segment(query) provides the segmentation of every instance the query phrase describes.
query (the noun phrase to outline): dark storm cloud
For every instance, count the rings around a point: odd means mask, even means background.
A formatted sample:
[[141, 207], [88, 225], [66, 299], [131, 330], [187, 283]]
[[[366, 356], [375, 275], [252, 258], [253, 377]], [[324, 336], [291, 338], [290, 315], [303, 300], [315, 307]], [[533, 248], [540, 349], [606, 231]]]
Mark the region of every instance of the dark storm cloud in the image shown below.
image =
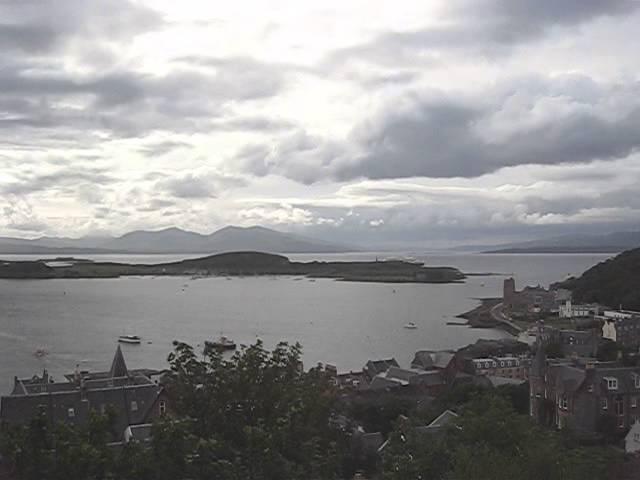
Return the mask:
[[640, 104], [619, 119], [611, 120], [588, 111], [574, 113], [566, 117], [548, 117], [545, 121], [514, 133], [504, 140], [485, 138], [477, 128], [478, 124], [489, 121], [494, 111], [462, 105], [450, 100], [429, 100], [416, 106], [415, 110], [405, 115], [390, 115], [374, 130], [362, 132], [362, 145], [366, 153], [353, 164], [338, 168], [337, 177], [343, 179], [359, 177], [376, 178], [391, 178], [416, 176], [437, 177], [475, 177], [509, 166], [525, 164], [552, 164], [589, 162], [598, 159], [613, 159], [625, 157], [640, 147]]
[[624, 85], [600, 85], [585, 77], [570, 75], [548, 79], [535, 77], [511, 79], [492, 89], [470, 96], [457, 96], [440, 92], [411, 94], [392, 102], [378, 114], [355, 128], [343, 145], [299, 132], [273, 145], [249, 145], [239, 152], [238, 163], [254, 175], [281, 174], [306, 183], [320, 181], [330, 177], [342, 181], [358, 178], [376, 179], [410, 177], [477, 177], [506, 167], [530, 164], [574, 164], [623, 158], [640, 148], [640, 82]]
[[105, 40], [111, 41], [126, 40], [138, 34], [159, 28], [163, 25], [164, 21], [158, 13], [137, 3], [126, 0], [111, 0], [107, 2], [97, 2], [81, 0], [0, 0], [0, 43], [5, 52], [14, 50], [30, 54], [43, 54], [53, 52], [73, 41], [88, 36], [94, 42]]
[[335, 51], [326, 59], [325, 67], [334, 67], [353, 60], [362, 60], [389, 66], [397, 66], [399, 62], [428, 63], [441, 61], [434, 54], [440, 51], [459, 51], [465, 54], [500, 55], [507, 53], [519, 44], [544, 37], [551, 29], [581, 24], [603, 16], [613, 16], [629, 14], [640, 7], [640, 1], [631, 0], [451, 0], [444, 10], [444, 26], [433, 26], [412, 31], [383, 33], [369, 42]]

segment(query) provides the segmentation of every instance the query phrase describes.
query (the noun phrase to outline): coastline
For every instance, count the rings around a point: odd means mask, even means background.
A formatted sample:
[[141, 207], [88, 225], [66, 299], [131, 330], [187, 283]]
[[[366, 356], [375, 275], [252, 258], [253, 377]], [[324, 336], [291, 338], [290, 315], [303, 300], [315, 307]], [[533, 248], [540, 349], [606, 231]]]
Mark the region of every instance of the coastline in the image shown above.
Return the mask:
[[473, 328], [494, 329], [498, 329], [506, 332], [513, 336], [518, 336], [521, 332], [508, 323], [496, 319], [492, 312], [494, 308], [501, 304], [502, 298], [479, 298], [480, 304], [473, 309], [456, 316], [456, 318], [461, 318], [467, 320], [466, 324], [460, 323], [446, 322], [450, 325], [464, 325]]

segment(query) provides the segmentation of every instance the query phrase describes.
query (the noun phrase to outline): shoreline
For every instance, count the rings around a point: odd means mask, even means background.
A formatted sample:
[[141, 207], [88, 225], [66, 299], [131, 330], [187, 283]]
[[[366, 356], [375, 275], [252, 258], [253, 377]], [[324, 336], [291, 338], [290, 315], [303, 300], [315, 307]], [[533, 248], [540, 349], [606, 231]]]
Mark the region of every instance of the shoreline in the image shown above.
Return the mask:
[[472, 328], [493, 329], [497, 329], [505, 332], [515, 337], [522, 332], [516, 331], [507, 323], [496, 320], [492, 314], [492, 309], [502, 302], [502, 298], [479, 298], [480, 304], [473, 309], [458, 315], [455, 317], [467, 320], [466, 324], [460, 323], [447, 322], [448, 325], [454, 325], [467, 326]]

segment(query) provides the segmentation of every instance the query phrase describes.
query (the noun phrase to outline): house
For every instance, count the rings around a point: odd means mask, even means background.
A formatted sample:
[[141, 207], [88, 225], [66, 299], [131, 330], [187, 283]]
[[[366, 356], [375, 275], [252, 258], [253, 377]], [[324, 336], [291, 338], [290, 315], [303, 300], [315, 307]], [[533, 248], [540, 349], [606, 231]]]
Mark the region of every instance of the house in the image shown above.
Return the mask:
[[523, 356], [508, 355], [508, 356], [485, 357], [469, 359], [466, 365], [465, 371], [473, 375], [477, 375], [501, 377], [516, 379], [526, 379], [528, 376], [528, 358]]
[[458, 420], [459, 416], [454, 412], [450, 410], [446, 410], [429, 424], [426, 426], [416, 427], [416, 431], [420, 433], [432, 434], [441, 432], [446, 426], [453, 424]]
[[[407, 432], [406, 428], [413, 428], [413, 431], [421, 435], [436, 435], [443, 432], [445, 428], [451, 425], [455, 425], [459, 418], [458, 414], [450, 410], [446, 410], [426, 426], [419, 426], [411, 427], [408, 418], [403, 416], [400, 417], [401, 427], [404, 433]], [[388, 438], [378, 449], [378, 453], [382, 454], [390, 442]]]
[[581, 330], [559, 329], [547, 326], [543, 326], [541, 338], [545, 344], [556, 343], [560, 345], [563, 356], [568, 357], [572, 356], [589, 357], [594, 357], [597, 353], [601, 338], [601, 332], [596, 329]]
[[115, 414], [114, 431], [123, 433], [128, 426], [146, 423], [169, 412], [169, 400], [163, 387], [150, 378], [159, 371], [147, 370], [128, 370], [120, 346], [118, 346], [110, 370], [102, 372], [77, 372], [65, 376], [67, 381], [54, 382], [45, 370], [42, 375], [24, 379], [14, 378], [14, 386], [11, 394], [0, 399], [0, 420], [9, 424], [25, 424], [41, 413], [45, 413], [48, 420], [52, 423], [60, 422], [72, 425], [82, 425], [87, 422], [91, 411], [104, 413], [110, 410]]
[[592, 317], [600, 313], [600, 305], [596, 304], [591, 304], [573, 305], [570, 298], [564, 302], [566, 303], [560, 305], [558, 313], [560, 318], [581, 318]]
[[599, 434], [602, 425], [608, 422], [616, 429], [623, 431], [634, 425], [640, 417], [640, 367], [624, 367], [615, 362], [598, 362], [591, 359], [578, 358], [547, 361], [542, 342], [538, 342], [536, 354], [533, 360], [529, 375], [530, 393], [530, 415], [540, 423], [554, 425], [558, 428], [569, 427], [578, 434], [585, 436], [595, 436]]
[[396, 358], [388, 358], [390, 359], [376, 360], [369, 360], [364, 367], [364, 371], [371, 380], [377, 375], [385, 372], [391, 367], [399, 367], [399, 365], [395, 359]]
[[617, 311], [605, 311], [600, 315], [595, 318], [603, 322], [603, 326], [602, 336], [614, 341], [624, 348], [635, 349], [640, 348], [640, 312], [624, 310]]
[[423, 350], [415, 353], [414, 357], [411, 363], [411, 369], [432, 370], [437, 370], [441, 372], [447, 384], [455, 378], [456, 371], [455, 352], [447, 350], [445, 351], [437, 351]]
[[640, 421], [636, 421], [631, 427], [625, 438], [625, 452], [629, 454], [634, 454], [640, 452]]
[[432, 395], [437, 395], [445, 388], [446, 384], [440, 371], [436, 370], [427, 371], [414, 369], [403, 369], [399, 367], [390, 367], [388, 370], [375, 376], [372, 380], [368, 387], [369, 390], [382, 390], [406, 386], [410, 386], [419, 387], [429, 391]]

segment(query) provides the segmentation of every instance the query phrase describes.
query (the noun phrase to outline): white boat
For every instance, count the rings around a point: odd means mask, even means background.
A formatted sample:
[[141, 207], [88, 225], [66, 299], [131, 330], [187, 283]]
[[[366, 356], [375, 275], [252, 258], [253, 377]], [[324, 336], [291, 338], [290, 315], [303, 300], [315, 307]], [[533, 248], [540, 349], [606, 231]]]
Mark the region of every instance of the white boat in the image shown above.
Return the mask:
[[417, 325], [413, 322], [410, 322], [404, 325], [405, 330], [406, 329], [417, 329]]
[[221, 336], [216, 340], [212, 342], [212, 345], [216, 348], [222, 350], [235, 350], [236, 348], [236, 343], [232, 340], [225, 336]]
[[139, 336], [135, 335], [122, 335], [118, 337], [118, 342], [122, 343], [135, 344], [139, 344], [141, 343], [141, 339]]

